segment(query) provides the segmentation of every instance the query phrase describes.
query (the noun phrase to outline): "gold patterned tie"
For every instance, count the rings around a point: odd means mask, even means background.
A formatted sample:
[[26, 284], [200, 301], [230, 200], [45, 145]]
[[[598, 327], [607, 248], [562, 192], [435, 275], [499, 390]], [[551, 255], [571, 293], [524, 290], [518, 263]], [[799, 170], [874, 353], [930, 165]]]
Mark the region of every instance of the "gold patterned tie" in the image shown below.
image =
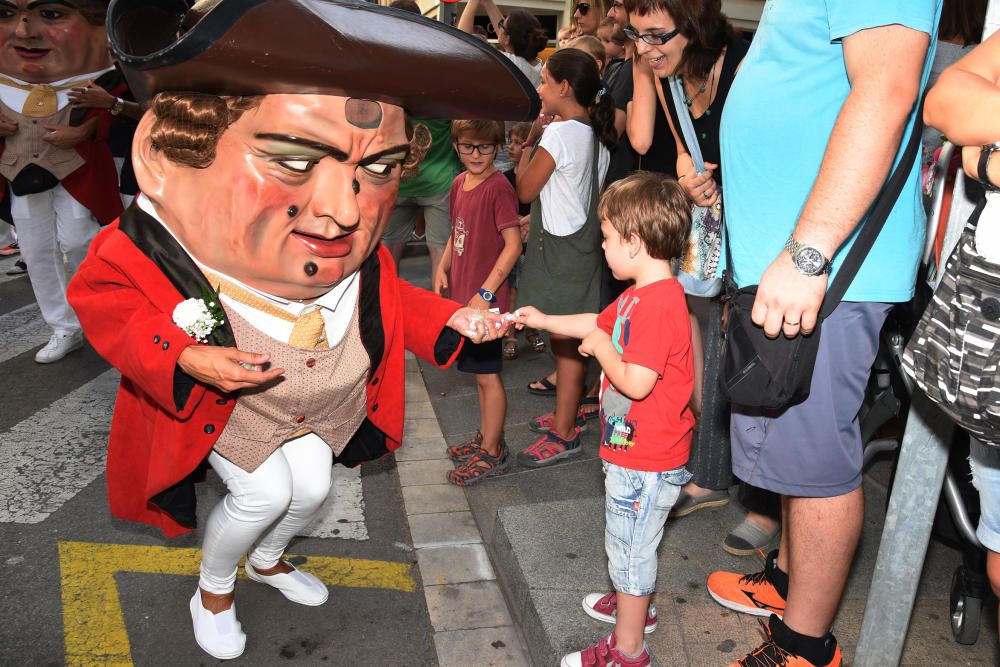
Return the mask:
[[296, 318], [288, 343], [292, 346], [306, 349], [327, 348], [328, 344], [325, 335], [325, 322], [320, 308], [314, 308]]
[[22, 109], [22, 114], [29, 117], [46, 117], [55, 114], [58, 110], [57, 90], [51, 86], [40, 84], [31, 87]]

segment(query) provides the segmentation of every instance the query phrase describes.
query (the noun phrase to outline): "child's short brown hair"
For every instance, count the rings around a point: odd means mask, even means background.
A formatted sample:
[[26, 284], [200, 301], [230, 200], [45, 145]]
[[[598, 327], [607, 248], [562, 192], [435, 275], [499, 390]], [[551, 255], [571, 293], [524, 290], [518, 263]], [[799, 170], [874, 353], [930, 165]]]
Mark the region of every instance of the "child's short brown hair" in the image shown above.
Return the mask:
[[574, 38], [566, 44], [566, 48], [571, 48], [580, 50], [592, 56], [595, 60], [600, 62], [602, 67], [605, 60], [605, 53], [604, 46], [598, 38], [592, 35], [582, 35]]
[[451, 135], [453, 142], [457, 142], [463, 133], [469, 133], [479, 139], [487, 140], [494, 144], [503, 145], [505, 133], [505, 128], [504, 123], [500, 121], [482, 120], [456, 120], [452, 122]]
[[648, 254], [655, 259], [670, 260], [682, 256], [687, 247], [691, 223], [691, 204], [685, 192], [677, 182], [652, 172], [640, 171], [610, 185], [599, 200], [598, 214], [602, 220], [607, 220], [625, 240], [635, 234], [643, 243]]
[[522, 143], [527, 140], [531, 130], [531, 123], [527, 122], [518, 122], [512, 126], [509, 132], [510, 142], [515, 143], [515, 136], [521, 140], [516, 143]]

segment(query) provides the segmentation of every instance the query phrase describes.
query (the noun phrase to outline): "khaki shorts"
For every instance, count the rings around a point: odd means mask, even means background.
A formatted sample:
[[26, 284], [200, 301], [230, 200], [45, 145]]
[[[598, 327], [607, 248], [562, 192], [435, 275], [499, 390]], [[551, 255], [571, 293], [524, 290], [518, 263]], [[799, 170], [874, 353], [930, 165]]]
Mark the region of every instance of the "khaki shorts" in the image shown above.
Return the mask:
[[382, 243], [387, 246], [403, 244], [409, 241], [413, 232], [421, 210], [424, 214], [426, 242], [428, 246], [444, 248], [447, 244], [451, 229], [450, 216], [450, 188], [438, 194], [420, 197], [401, 197], [397, 201], [382, 236]]

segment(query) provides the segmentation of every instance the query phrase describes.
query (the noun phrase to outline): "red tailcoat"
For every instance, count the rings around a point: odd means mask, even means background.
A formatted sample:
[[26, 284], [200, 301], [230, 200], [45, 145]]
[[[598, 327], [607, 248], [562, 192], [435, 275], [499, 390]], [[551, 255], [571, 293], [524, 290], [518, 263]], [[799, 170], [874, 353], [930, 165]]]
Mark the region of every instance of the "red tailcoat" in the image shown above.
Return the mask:
[[[93, 347], [123, 374], [111, 426], [107, 465], [110, 510], [118, 517], [156, 525], [168, 538], [193, 529], [193, 493], [179, 488], [200, 468], [226, 424], [234, 407], [234, 396], [193, 381], [176, 367], [180, 353], [195, 341], [171, 321], [177, 303], [200, 294], [180, 291], [177, 286], [192, 276], [177, 277], [177, 267], [162, 269], [171, 253], [186, 266], [193, 265], [159, 223], [133, 206], [116, 222], [100, 231], [68, 289], [68, 296]], [[444, 325], [460, 305], [415, 287], [398, 278], [391, 255], [381, 246], [362, 268], [359, 302], [362, 339], [373, 363], [367, 384], [367, 419], [342, 455], [353, 452], [347, 464], [362, 462], [398, 448], [402, 440], [404, 403], [404, 348], [443, 367], [455, 359], [461, 342]], [[187, 512], [169, 511], [178, 495], [189, 498], [191, 505]]]

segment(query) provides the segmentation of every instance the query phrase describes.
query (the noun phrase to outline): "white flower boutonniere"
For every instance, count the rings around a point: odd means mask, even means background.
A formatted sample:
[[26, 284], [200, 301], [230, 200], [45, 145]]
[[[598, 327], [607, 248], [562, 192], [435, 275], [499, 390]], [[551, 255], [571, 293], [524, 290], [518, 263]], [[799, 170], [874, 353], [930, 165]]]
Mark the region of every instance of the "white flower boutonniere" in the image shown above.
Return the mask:
[[172, 315], [173, 322], [186, 333], [200, 343], [204, 343], [211, 334], [217, 342], [221, 342], [221, 333], [217, 330], [224, 322], [224, 313], [219, 302], [218, 297], [205, 291], [202, 298], [190, 298], [179, 303], [175, 308]]

